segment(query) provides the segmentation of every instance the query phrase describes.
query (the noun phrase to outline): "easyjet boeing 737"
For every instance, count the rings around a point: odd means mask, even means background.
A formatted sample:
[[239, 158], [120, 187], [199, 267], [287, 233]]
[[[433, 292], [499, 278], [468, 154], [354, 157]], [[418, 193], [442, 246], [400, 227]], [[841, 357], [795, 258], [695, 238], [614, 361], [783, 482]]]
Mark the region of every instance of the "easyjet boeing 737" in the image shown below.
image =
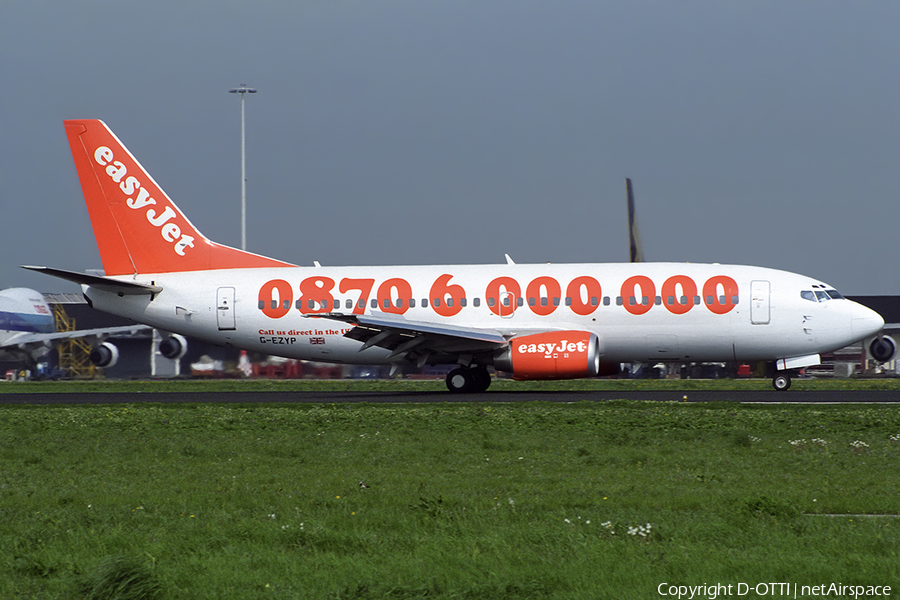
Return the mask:
[[[621, 362], [773, 361], [776, 366], [775, 388], [787, 389], [791, 371], [819, 363], [821, 354], [878, 334], [885, 323], [876, 312], [844, 298], [828, 284], [806, 276], [754, 266], [666, 263], [584, 264], [517, 264], [369, 267], [303, 267], [217, 244], [203, 237], [103, 122], [94, 119], [64, 122], [105, 272], [104, 276], [27, 266], [79, 283], [92, 307], [178, 334], [193, 336], [213, 343], [297, 359], [339, 363], [408, 365], [456, 365], [445, 380], [451, 392], [484, 391], [490, 384], [489, 367], [512, 374], [515, 379], [554, 379], [592, 377], [616, 372]], [[169, 355], [183, 350], [184, 338], [176, 335], [167, 340]]]

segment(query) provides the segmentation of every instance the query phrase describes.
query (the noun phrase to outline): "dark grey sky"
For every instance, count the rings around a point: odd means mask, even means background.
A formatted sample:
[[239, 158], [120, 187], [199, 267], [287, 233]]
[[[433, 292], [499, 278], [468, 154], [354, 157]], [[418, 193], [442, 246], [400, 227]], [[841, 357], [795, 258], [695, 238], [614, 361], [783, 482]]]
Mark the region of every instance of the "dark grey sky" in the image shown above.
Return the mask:
[[520, 0], [157, 2], [5, 0], [0, 7], [2, 144], [0, 148], [0, 287], [26, 286], [45, 291], [73, 291], [76, 287], [19, 269], [21, 263], [81, 270], [101, 266], [62, 124], [66, 118], [103, 118], [199, 229], [217, 242], [240, 246], [240, 100], [227, 90], [244, 82], [260, 91], [247, 99], [248, 250], [301, 264], [350, 265], [502, 262], [507, 251], [518, 262], [616, 262], [628, 260], [624, 177], [633, 178], [647, 260], [753, 264], [800, 272], [826, 281], [851, 294], [900, 294], [896, 255], [900, 184], [900, 3], [827, 1], [541, 2]]

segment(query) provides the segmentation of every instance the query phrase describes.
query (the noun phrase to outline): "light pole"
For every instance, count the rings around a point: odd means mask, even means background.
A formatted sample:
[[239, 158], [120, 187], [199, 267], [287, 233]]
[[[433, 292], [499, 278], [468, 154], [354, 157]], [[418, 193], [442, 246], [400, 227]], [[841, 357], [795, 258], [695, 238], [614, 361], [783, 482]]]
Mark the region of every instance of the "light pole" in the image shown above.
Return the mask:
[[241, 96], [241, 168], [242, 172], [241, 179], [241, 249], [246, 251], [246, 180], [245, 157], [245, 115], [244, 102], [246, 93], [257, 93], [256, 89], [247, 87], [245, 83], [239, 87], [229, 90], [230, 93], [239, 93]]

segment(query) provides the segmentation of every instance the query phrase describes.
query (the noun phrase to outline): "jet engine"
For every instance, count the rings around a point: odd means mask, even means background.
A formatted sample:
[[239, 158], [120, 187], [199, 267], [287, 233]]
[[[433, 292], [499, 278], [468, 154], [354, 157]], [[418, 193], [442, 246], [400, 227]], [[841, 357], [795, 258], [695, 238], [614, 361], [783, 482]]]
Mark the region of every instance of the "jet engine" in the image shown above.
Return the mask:
[[869, 346], [869, 352], [873, 359], [879, 362], [886, 362], [891, 360], [896, 354], [896, 342], [889, 336], [881, 336], [874, 339]]
[[185, 355], [188, 346], [187, 341], [184, 337], [178, 334], [173, 334], [159, 342], [158, 350], [166, 358], [176, 360], [181, 358]]
[[110, 342], [105, 342], [91, 349], [89, 357], [90, 362], [95, 366], [104, 368], [113, 366], [117, 363], [119, 356], [118, 348]]
[[593, 377], [609, 370], [606, 365], [600, 365], [600, 343], [597, 334], [583, 331], [554, 331], [516, 337], [511, 340], [509, 346], [493, 359], [495, 368], [511, 372], [516, 380], [535, 379], [562, 379], [588, 377]]

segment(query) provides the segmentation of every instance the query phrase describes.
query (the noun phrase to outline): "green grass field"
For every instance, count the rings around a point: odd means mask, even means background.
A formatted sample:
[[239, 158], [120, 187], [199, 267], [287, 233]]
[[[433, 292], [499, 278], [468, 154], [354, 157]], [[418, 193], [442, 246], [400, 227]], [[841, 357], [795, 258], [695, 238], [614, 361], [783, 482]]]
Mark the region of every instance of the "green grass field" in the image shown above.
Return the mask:
[[900, 593], [900, 410], [897, 406], [746, 406], [730, 403], [700, 405], [616, 401], [568, 404], [289, 405], [147, 404], [107, 406], [0, 407], [0, 598], [316, 598], [452, 598], [475, 599], [564, 598], [661, 598], [657, 586], [772, 582], [886, 586]]

